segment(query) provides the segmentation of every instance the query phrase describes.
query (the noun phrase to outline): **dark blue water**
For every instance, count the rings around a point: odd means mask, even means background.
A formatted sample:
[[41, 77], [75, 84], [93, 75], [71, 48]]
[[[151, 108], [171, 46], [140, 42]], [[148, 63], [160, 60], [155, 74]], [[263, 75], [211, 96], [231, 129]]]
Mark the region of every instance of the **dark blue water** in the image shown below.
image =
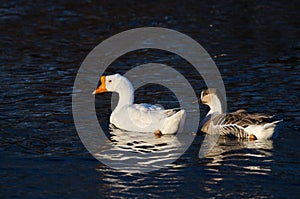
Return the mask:
[[[104, 1], [100, 3], [66, 1], [53, 3], [11, 1], [0, 3], [1, 66], [0, 155], [1, 165], [0, 198], [55, 198], [59, 197], [76, 198], [124, 198], [128, 197], [143, 198], [171, 197], [176, 198], [221, 198], [225, 197], [250, 198], [297, 198], [300, 194], [299, 102], [300, 94], [300, 78], [299, 3], [295, 1], [250, 2], [244, 1], [209, 2], [187, 1], [128, 1], [123, 3]], [[155, 26], [173, 29], [188, 35], [204, 46], [219, 68], [225, 84], [229, 112], [243, 107], [250, 112], [261, 112], [280, 115], [285, 120], [277, 140], [248, 142], [222, 138], [206, 158], [199, 159], [198, 154], [203, 136], [199, 135], [195, 137], [195, 141], [182, 157], [164, 169], [144, 174], [127, 174], [116, 171], [94, 159], [87, 151], [77, 135], [72, 116], [72, 89], [76, 74], [83, 60], [92, 49], [102, 41], [115, 34], [125, 30], [146, 26]], [[106, 73], [124, 73], [135, 66], [154, 61], [172, 65], [192, 80], [191, 84], [199, 95], [205, 85], [189, 67], [187, 61], [169, 53], [152, 50], [144, 50], [127, 54], [114, 62]], [[166, 106], [177, 106], [176, 100], [168, 100], [172, 94], [166, 89], [153, 85], [139, 89], [136, 94], [137, 102], [156, 103], [156, 99]], [[104, 105], [96, 101], [99, 123], [108, 130], [108, 119], [110, 112], [110, 94], [104, 94]], [[205, 116], [206, 107], [201, 106], [201, 118]]]

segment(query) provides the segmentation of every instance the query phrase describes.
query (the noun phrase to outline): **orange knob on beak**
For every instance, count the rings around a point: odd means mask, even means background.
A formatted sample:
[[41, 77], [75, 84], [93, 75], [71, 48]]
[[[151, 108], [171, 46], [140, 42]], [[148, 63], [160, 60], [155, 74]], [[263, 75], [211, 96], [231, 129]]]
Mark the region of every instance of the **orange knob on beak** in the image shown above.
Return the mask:
[[105, 76], [101, 76], [101, 80], [100, 78], [101, 82], [101, 84], [93, 93], [94, 95], [97, 94], [105, 92], [107, 92], [105, 81], [106, 77]]

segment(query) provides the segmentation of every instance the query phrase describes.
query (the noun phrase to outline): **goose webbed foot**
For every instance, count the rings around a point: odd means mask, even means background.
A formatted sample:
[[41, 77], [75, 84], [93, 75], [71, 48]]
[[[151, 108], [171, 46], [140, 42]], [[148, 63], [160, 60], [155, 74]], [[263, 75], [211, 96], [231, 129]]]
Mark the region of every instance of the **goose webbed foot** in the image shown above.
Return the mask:
[[163, 135], [161, 131], [160, 130], [156, 130], [154, 133], [155, 137], [158, 138], [159, 138]]
[[250, 134], [249, 137], [249, 141], [253, 141], [257, 140], [257, 138], [254, 134]]

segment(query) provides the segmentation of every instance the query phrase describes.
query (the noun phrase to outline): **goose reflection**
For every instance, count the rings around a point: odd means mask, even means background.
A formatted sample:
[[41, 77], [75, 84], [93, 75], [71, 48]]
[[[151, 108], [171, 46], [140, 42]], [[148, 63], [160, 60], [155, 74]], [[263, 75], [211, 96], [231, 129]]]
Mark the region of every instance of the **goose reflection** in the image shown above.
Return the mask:
[[[229, 183], [234, 187], [240, 187], [248, 184], [248, 180], [252, 175], [254, 179], [261, 175], [261, 177], [270, 175], [272, 171], [271, 172], [273, 161], [273, 140], [257, 140], [253, 141], [245, 140], [240, 140], [229, 138], [224, 136], [220, 136], [218, 142], [206, 157], [198, 160], [201, 167], [204, 167], [205, 173], [208, 173], [210, 177], [206, 179], [204, 179], [203, 188], [207, 193], [213, 193], [226, 192], [226, 188], [223, 188], [223, 185]], [[216, 185], [220, 188], [216, 192]]]
[[175, 158], [179, 156], [179, 152], [178, 148], [182, 146], [178, 139], [175, 135], [170, 135], [156, 136], [152, 133], [133, 132], [122, 130], [110, 125], [110, 139], [111, 143], [110, 147], [103, 148], [99, 153], [95, 154], [96, 156], [101, 158], [101, 160], [107, 160], [108, 166], [128, 172], [150, 171], [156, 168], [160, 168], [173, 162]]
[[245, 174], [253, 174], [268, 175], [271, 170], [271, 162], [274, 160], [272, 159], [273, 141], [271, 140], [257, 140], [253, 141], [245, 140], [234, 139], [222, 136], [221, 136], [212, 151], [208, 154], [207, 158], [213, 158], [208, 164], [209, 167], [222, 169], [226, 168], [226, 170], [228, 169], [233, 173], [244, 175]]
[[170, 152], [174, 149], [175, 149], [181, 145], [179, 141], [176, 136], [172, 135], [166, 135], [162, 136], [158, 135], [155, 135], [151, 133], [146, 133], [126, 131], [117, 128], [112, 125], [110, 125], [111, 129], [110, 133], [111, 135], [111, 139], [115, 146], [116, 151], [117, 150], [121, 150], [134, 152], [143, 154], [148, 153], [152, 153]]

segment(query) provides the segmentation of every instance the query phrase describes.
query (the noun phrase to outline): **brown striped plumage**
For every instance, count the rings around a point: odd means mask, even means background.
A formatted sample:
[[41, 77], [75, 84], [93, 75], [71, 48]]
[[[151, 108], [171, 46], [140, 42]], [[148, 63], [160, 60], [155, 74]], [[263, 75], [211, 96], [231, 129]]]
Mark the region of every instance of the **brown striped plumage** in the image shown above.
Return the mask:
[[[279, 121], [272, 121], [272, 116], [265, 114], [256, 113], [252, 114], [247, 113], [245, 109], [240, 109], [235, 112], [229, 113], [223, 113], [220, 101], [219, 101], [216, 89], [208, 89], [201, 92], [201, 100], [204, 104], [209, 105], [211, 109], [207, 116], [201, 123], [201, 131], [205, 133], [219, 133], [220, 135], [231, 136], [242, 138], [256, 137], [255, 134], [263, 138], [269, 138], [270, 134], [273, 135], [275, 126]], [[268, 135], [264, 135], [264, 133], [260, 133], [265, 130]], [[254, 130], [258, 132], [249, 132], [249, 130]], [[217, 106], [214, 105], [217, 104]]]

